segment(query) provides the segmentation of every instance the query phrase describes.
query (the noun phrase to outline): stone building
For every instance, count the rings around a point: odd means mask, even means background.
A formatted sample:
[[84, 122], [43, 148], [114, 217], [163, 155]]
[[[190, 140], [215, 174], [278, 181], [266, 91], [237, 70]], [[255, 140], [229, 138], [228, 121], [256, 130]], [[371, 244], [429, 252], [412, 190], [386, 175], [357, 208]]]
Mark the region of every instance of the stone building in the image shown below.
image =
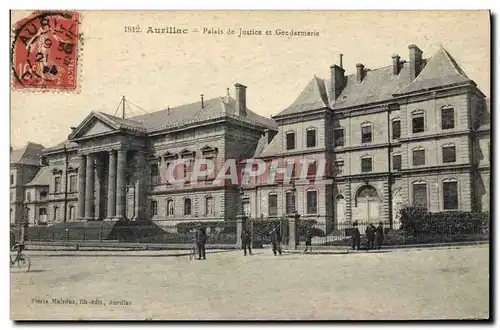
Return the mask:
[[313, 78], [290, 106], [272, 118], [278, 123], [278, 134], [254, 155], [270, 163], [273, 159], [322, 158], [328, 160], [321, 184], [309, 175], [307, 180], [295, 181], [296, 194], [292, 193], [292, 185], [268, 185], [263, 182], [251, 184], [245, 194], [246, 213], [253, 217], [279, 216], [286, 214], [293, 203], [302, 219], [315, 219], [327, 233], [338, 223], [367, 222], [382, 222], [398, 225], [397, 210], [406, 204], [418, 204], [433, 212], [452, 210], [475, 211], [489, 211], [489, 171], [490, 129], [489, 116], [485, 96], [467, 76], [448, 52], [442, 47], [430, 58], [423, 58], [423, 51], [414, 45], [409, 45], [408, 61], [402, 60], [399, 55], [393, 55], [386, 67], [371, 70], [358, 63], [354, 74], [346, 75], [340, 57], [340, 65], [330, 66], [330, 79]]
[[[182, 221], [235, 219], [241, 207], [252, 218], [280, 217], [296, 210], [303, 219], [315, 219], [327, 233], [339, 223], [382, 221], [397, 226], [397, 210], [404, 204], [419, 204], [433, 212], [452, 210], [489, 210], [490, 183], [490, 116], [486, 97], [467, 76], [444, 47], [427, 59], [416, 45], [409, 45], [408, 61], [394, 54], [385, 68], [369, 69], [357, 63], [354, 74], [346, 75], [341, 62], [331, 67], [328, 80], [314, 76], [292, 104], [271, 119], [258, 115], [246, 108], [246, 86], [235, 84], [235, 99], [228, 95], [198, 102], [130, 118], [121, 118], [94, 111], [73, 130], [66, 141], [43, 152], [44, 165], [25, 187], [32, 199], [25, 201], [34, 222], [55, 222], [93, 220], [150, 220], [166, 226]], [[294, 185], [281, 179], [269, 184], [266, 177], [256, 178], [243, 186], [243, 197], [234, 185], [214, 185], [211, 177], [195, 185], [187, 182], [181, 186], [171, 185], [160, 178], [175, 159], [211, 158], [221, 163], [228, 159], [258, 158], [267, 162], [311, 159], [317, 161], [307, 168], [307, 179], [297, 180], [301, 168], [291, 169]]]
[[173, 160], [180, 159], [212, 158], [223, 164], [226, 159], [243, 159], [251, 156], [265, 131], [275, 132], [277, 128], [273, 120], [258, 115], [246, 107], [246, 86], [235, 84], [235, 99], [229, 95], [229, 89], [226, 96], [205, 100], [202, 95], [199, 102], [166, 109], [149, 114], [128, 118], [121, 118], [98, 112], [92, 112], [72, 131], [67, 140], [56, 146], [44, 150], [43, 159], [45, 165], [25, 188], [35, 197], [25, 203], [34, 205], [30, 208], [32, 223], [46, 222], [55, 223], [70, 221], [117, 220], [152, 220], [161, 226], [170, 227], [181, 221], [192, 221], [204, 219], [221, 220], [236, 217], [240, 198], [238, 189], [230, 185], [212, 185], [213, 177], [193, 185], [187, 182], [181, 186], [172, 185], [161, 178]]
[[27, 213], [30, 210], [25, 208], [24, 201], [28, 201], [32, 200], [33, 196], [26, 192], [26, 184], [32, 180], [39, 170], [41, 166], [40, 161], [41, 154], [44, 147], [38, 144], [28, 142], [26, 146], [20, 149], [10, 149], [10, 224], [18, 224], [26, 220]]

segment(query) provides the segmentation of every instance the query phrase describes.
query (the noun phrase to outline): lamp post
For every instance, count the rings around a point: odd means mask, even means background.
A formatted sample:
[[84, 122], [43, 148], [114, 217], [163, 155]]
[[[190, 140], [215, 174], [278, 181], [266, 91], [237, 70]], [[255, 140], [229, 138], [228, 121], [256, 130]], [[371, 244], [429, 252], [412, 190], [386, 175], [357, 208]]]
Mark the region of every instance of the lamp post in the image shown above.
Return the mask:
[[292, 195], [292, 200], [293, 202], [291, 206], [291, 210], [290, 214], [293, 215], [295, 215], [297, 213], [295, 205], [296, 203], [295, 199], [296, 195], [296, 190], [297, 192], [295, 185], [293, 181], [291, 183], [292, 186], [290, 190]]
[[293, 202], [291, 206], [291, 212], [287, 215], [288, 221], [288, 245], [290, 249], [296, 249], [297, 247], [297, 223], [300, 216], [297, 211], [295, 205], [295, 200], [296, 192], [297, 190], [293, 181], [292, 182], [290, 191], [292, 195]]
[[239, 185], [239, 194], [240, 198], [239, 211], [236, 217], [236, 242], [237, 248], [241, 248], [242, 246], [242, 242], [241, 237], [245, 223], [244, 206], [243, 199], [244, 193], [243, 186]]

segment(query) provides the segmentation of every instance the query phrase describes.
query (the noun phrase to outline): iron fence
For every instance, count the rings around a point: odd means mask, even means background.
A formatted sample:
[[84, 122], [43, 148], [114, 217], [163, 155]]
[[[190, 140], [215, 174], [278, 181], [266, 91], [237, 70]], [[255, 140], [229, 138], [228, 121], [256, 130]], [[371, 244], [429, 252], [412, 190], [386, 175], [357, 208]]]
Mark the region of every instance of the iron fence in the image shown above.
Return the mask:
[[[95, 221], [62, 223], [46, 226], [31, 226], [26, 229], [26, 240], [31, 241], [59, 242], [70, 241], [93, 242], [185, 244], [192, 244], [195, 237], [195, 231], [201, 226], [206, 228], [207, 244], [236, 244], [238, 240], [237, 219], [211, 218], [206, 217], [192, 220], [178, 219], [157, 219], [153, 222], [118, 222]], [[442, 223], [426, 227], [425, 232], [412, 232], [406, 229], [399, 223], [393, 223], [383, 222], [384, 234], [383, 245], [396, 245], [489, 240], [489, 227], [476, 222], [462, 223], [459, 227], [454, 223], [447, 226]], [[300, 217], [295, 229], [297, 245], [304, 245], [308, 234], [312, 235], [312, 245], [319, 246], [351, 246], [352, 242], [353, 222], [334, 222], [332, 217]], [[271, 242], [270, 233], [273, 228], [277, 228], [281, 235], [283, 244], [288, 244], [291, 235], [289, 219], [285, 216], [276, 218], [246, 218], [242, 225], [251, 232], [254, 247], [259, 247]], [[361, 245], [367, 245], [366, 228], [372, 223], [364, 221], [357, 221], [357, 226], [361, 235]], [[380, 222], [374, 220], [373, 224], [377, 226]]]

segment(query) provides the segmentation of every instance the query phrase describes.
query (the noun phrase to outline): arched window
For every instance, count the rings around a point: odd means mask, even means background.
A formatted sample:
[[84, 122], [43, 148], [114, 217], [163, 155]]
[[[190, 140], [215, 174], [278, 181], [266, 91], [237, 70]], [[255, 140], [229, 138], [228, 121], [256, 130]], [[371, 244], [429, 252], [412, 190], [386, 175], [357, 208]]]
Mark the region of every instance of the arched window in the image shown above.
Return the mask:
[[158, 214], [158, 204], [156, 200], [151, 200], [151, 215], [153, 216], [157, 216]]
[[72, 220], [75, 218], [75, 207], [71, 205], [69, 208], [69, 219]]
[[166, 215], [169, 216], [173, 216], [174, 214], [174, 203], [172, 199], [168, 199], [166, 203]]
[[185, 198], [184, 201], [184, 215], [191, 215], [192, 211], [191, 208], [191, 199], [189, 198]]
[[205, 199], [205, 215], [214, 215], [214, 198], [210, 196], [207, 196]]
[[58, 206], [54, 206], [53, 209], [53, 220], [55, 221], [59, 219], [59, 208]]

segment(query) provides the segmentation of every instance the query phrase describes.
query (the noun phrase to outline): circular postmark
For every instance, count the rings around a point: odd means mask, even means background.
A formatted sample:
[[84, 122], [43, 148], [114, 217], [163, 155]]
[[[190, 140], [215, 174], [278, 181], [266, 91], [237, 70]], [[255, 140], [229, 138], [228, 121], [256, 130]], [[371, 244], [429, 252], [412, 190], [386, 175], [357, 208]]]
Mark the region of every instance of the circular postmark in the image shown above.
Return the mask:
[[30, 16], [19, 21], [15, 25], [12, 46], [11, 61], [13, 73], [13, 86], [20, 88], [71, 89], [77, 89], [77, 64], [79, 16], [78, 12], [60, 11], [40, 11], [34, 13]]

